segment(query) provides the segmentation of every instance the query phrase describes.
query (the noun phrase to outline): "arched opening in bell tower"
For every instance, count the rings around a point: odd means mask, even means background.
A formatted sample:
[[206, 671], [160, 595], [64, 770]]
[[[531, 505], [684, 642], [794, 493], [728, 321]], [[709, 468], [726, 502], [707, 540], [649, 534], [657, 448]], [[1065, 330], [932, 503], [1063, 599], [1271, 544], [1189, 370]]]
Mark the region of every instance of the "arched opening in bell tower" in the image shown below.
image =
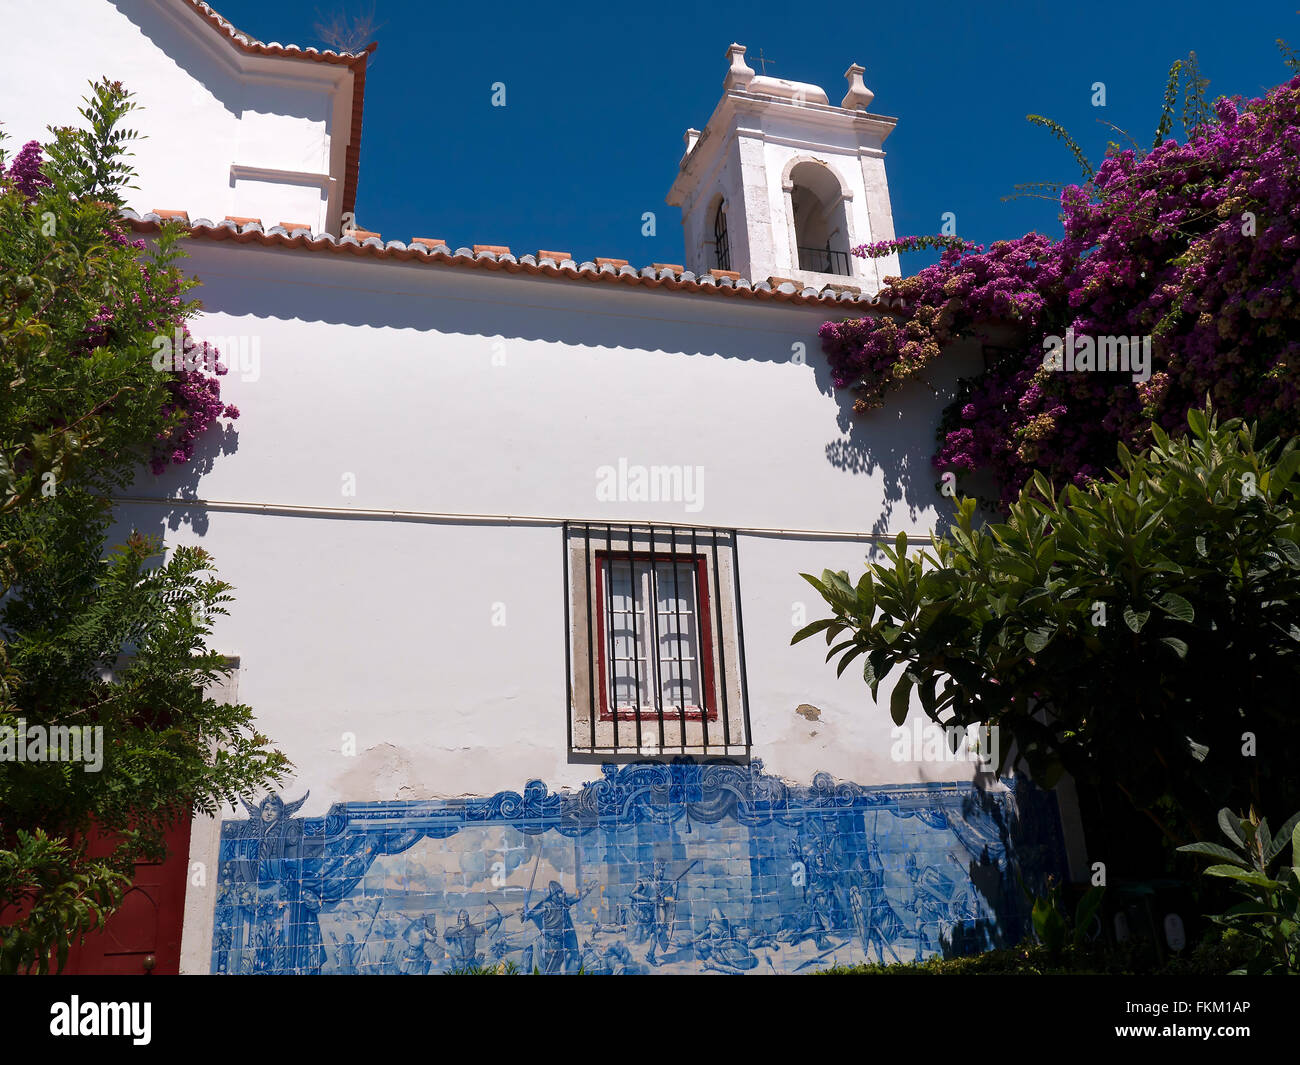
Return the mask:
[[845, 200], [839, 179], [827, 166], [811, 161], [801, 161], [792, 168], [789, 175], [789, 193], [796, 245], [796, 260], [800, 270], [845, 276], [850, 275], [849, 249], [850, 243]]

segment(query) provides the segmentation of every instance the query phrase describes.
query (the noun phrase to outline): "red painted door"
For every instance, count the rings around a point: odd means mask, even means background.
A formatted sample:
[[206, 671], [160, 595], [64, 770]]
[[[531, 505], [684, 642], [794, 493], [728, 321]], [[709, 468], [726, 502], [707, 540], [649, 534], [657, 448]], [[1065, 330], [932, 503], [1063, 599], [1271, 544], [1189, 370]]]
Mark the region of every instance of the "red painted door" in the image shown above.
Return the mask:
[[[63, 973], [73, 975], [112, 975], [179, 974], [184, 902], [189, 857], [190, 821], [185, 819], [167, 833], [167, 857], [161, 862], [137, 862], [132, 886], [124, 896], [121, 906], [108, 920], [103, 930], [87, 935], [84, 943], [71, 948]], [[91, 841], [89, 853], [104, 852], [111, 844]]]

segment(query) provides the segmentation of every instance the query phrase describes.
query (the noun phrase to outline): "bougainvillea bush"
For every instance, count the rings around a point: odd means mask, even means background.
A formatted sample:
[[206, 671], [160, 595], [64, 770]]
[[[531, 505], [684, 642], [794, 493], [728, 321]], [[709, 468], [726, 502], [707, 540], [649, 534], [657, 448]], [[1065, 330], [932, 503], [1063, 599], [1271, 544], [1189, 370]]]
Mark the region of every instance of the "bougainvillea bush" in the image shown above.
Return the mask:
[[[898, 315], [828, 323], [820, 331], [837, 387], [857, 391], [856, 412], [878, 408], [891, 391], [921, 373], [957, 339], [997, 340], [983, 373], [963, 383], [961, 395], [945, 412], [934, 467], [961, 477], [976, 471], [994, 475], [1006, 504], [1036, 470], [1058, 483], [1085, 485], [1114, 462], [1116, 440], [1137, 448], [1149, 443], [1152, 422], [1175, 434], [1185, 428], [1187, 412], [1211, 396], [1216, 411], [1257, 421], [1265, 434], [1288, 437], [1296, 432], [1300, 387], [1300, 79], [1299, 75], [1258, 100], [1219, 99], [1212, 120], [1197, 125], [1184, 144], [1164, 139], [1148, 152], [1113, 148], [1090, 181], [1065, 188], [1060, 197], [1064, 233], [1060, 240], [1035, 233], [982, 248], [953, 241], [936, 264], [907, 279], [887, 278], [884, 294], [903, 300], [908, 310]], [[1062, 372], [1044, 368], [1045, 339], [1068, 331], [1079, 337], [1151, 337], [1150, 379], [1134, 381], [1130, 373]], [[911, 238], [854, 249], [865, 257], [924, 246], [928, 238]]]
[[197, 283], [178, 269], [180, 229], [166, 228], [154, 248], [134, 238], [118, 215], [121, 188], [131, 175], [124, 160], [131, 137], [115, 126], [134, 106], [121, 87], [101, 82], [84, 114], [101, 127], [60, 129], [45, 153], [36, 141], [24, 145], [6, 171], [0, 163], [0, 287], [0, 359], [12, 385], [0, 399], [5, 419], [19, 434], [3, 441], [5, 462], [0, 467], [0, 505], [8, 507], [29, 496], [51, 473], [61, 481], [91, 449], [117, 460], [93, 465], [123, 473], [146, 459], [155, 473], [191, 458], [196, 440], [221, 417], [238, 417], [236, 408], [222, 404], [217, 376], [226, 372], [215, 350], [203, 348], [190, 359], [160, 372], [154, 365], [154, 338], [190, 337], [186, 323], [196, 306], [185, 294]]

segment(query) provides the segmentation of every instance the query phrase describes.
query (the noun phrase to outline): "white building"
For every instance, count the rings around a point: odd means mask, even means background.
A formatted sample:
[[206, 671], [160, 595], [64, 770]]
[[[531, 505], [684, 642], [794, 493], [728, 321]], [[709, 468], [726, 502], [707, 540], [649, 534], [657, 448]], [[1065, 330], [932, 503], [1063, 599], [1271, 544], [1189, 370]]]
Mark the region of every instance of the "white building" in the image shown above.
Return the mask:
[[[682, 206], [686, 263], [643, 265], [427, 237], [343, 232], [354, 206], [366, 58], [258, 43], [194, 0], [23, 0], [0, 67], [6, 126], [17, 144], [72, 116], [87, 79], [107, 73], [135, 91], [143, 104], [133, 225], [147, 235], [164, 216], [185, 218], [204, 311], [192, 331], [217, 340], [231, 365], [222, 396], [243, 414], [189, 466], [141, 478], [120, 510], [124, 524], [209, 549], [238, 598], [214, 640], [239, 663], [227, 694], [255, 708], [260, 727], [297, 767], [283, 795], [193, 826], [190, 859], [209, 874], [185, 896], [183, 972], [443, 972], [477, 958], [551, 971], [796, 971], [867, 958], [903, 959], [1019, 934], [1023, 915], [1007, 855], [1022, 836], [1038, 843], [1027, 864], [1056, 869], [1064, 859], [1054, 800], [975, 778], [971, 762], [895, 761], [891, 721], [853, 670], [838, 680], [816, 640], [790, 647], [791, 634], [825, 609], [799, 572], [859, 571], [873, 543], [901, 532], [924, 539], [945, 511], [928, 459], [953, 380], [912, 387], [872, 419], [854, 422], [821, 357], [817, 328], [828, 319], [889, 312], [873, 296], [896, 263], [851, 257], [852, 246], [894, 236], [882, 146], [896, 120], [876, 116], [856, 64], [839, 107], [817, 86], [755, 76], [738, 44], [728, 48], [723, 95], [702, 133], [693, 130], [668, 202]], [[75, 34], [56, 65], [14, 41], [56, 31]], [[977, 890], [971, 870], [990, 865], [997, 891]]]

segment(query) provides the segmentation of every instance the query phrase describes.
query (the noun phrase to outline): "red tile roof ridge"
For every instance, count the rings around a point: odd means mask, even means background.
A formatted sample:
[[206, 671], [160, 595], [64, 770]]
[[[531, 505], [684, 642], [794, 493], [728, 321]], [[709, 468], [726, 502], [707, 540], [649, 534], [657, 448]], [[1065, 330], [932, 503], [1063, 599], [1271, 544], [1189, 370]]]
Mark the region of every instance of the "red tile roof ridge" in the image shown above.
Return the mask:
[[372, 42], [359, 52], [345, 52], [294, 45], [282, 45], [277, 42], [263, 42], [239, 30], [227, 19], [222, 16], [203, 0], [181, 0], [210, 25], [242, 50], [251, 54], [302, 58], [320, 62], [345, 65], [354, 65], [363, 61], [377, 46], [377, 42]]
[[[274, 227], [268, 232], [255, 225], [241, 226], [199, 218], [188, 222], [190, 237], [303, 251], [342, 253], [406, 262], [416, 260], [456, 267], [579, 280], [591, 283], [619, 283], [635, 286], [792, 304], [861, 309], [870, 308], [873, 313], [894, 313], [903, 309], [903, 302], [849, 292], [837, 292], [831, 286], [798, 288], [796, 283], [785, 292], [765, 281], [756, 283], [718, 270], [701, 276], [678, 270], [664, 277], [665, 263], [639, 269], [629, 266], [613, 268], [608, 265], [596, 266], [594, 261], [565, 267], [550, 261], [543, 262], [530, 253], [518, 258], [512, 254], [437, 244], [430, 238], [413, 238], [409, 244], [370, 236], [369, 240], [341, 240], [330, 234], [290, 233]], [[167, 219], [154, 212], [143, 216], [127, 208], [121, 216], [137, 233], [156, 233]], [[717, 279], [712, 273], [725, 274]]]

